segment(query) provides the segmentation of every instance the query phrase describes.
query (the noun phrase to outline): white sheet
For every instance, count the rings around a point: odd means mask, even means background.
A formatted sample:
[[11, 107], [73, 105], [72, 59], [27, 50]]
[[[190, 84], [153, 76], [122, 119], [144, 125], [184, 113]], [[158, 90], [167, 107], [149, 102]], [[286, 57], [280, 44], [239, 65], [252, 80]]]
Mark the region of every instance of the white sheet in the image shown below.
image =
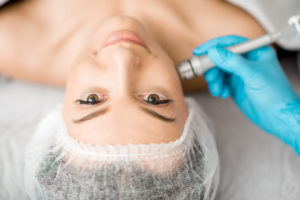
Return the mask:
[[[254, 126], [239, 112], [230, 99], [226, 100], [215, 99], [206, 93], [193, 95], [201, 104], [210, 117], [216, 129], [217, 141], [221, 162], [221, 181], [219, 190], [217, 200], [254, 200], [280, 200], [284, 199], [293, 200], [298, 200], [300, 195], [300, 158], [289, 148], [276, 139], [266, 133], [264, 133]], [[10, 200], [19, 199], [26, 199], [23, 188], [23, 159], [24, 147], [34, 130], [39, 120], [57, 103], [63, 101], [63, 90], [54, 88], [29, 84], [18, 81], [10, 81], [6, 80], [2, 77], [0, 81], [0, 190], [0, 199]], [[298, 91], [300, 91], [300, 81], [296, 79], [296, 60], [294, 56], [293, 60], [285, 57], [284, 64], [290, 66], [288, 69], [291, 79], [297, 86]]]
[[[245, 9], [259, 21], [265, 28], [268, 32], [281, 31], [289, 26], [287, 22], [290, 16], [296, 15], [300, 15], [300, 0], [228, 0], [228, 1], [237, 5]], [[281, 47], [289, 50], [293, 50], [300, 49], [300, 39], [294, 38], [281, 38], [278, 43]]]

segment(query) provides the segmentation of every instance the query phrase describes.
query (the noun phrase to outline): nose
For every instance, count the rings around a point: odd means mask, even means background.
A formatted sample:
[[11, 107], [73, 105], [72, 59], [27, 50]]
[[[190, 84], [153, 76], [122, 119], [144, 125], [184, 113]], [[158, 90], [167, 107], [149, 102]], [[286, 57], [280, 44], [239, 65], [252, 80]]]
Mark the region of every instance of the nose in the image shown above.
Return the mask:
[[140, 65], [140, 59], [141, 61], [140, 55], [131, 48], [129, 47], [125, 44], [120, 44], [120, 45], [106, 49], [103, 51], [97, 52], [97, 56], [96, 57], [98, 63], [102, 66], [104, 66], [111, 69], [114, 68], [124, 71], [132, 70], [136, 70]]
[[115, 49], [112, 53], [112, 61], [116, 68], [118, 68], [118, 71], [126, 71], [137, 70], [139, 66], [140, 60], [140, 58], [133, 50], [123, 47]]
[[133, 85], [140, 70], [141, 64], [140, 66], [141, 60], [141, 55], [137, 54], [140, 52], [136, 52], [134, 48], [127, 44], [119, 44], [110, 48], [106, 49], [98, 54], [97, 59], [99, 63], [106, 70], [102, 72], [112, 77], [114, 83], [114, 87], [118, 92], [120, 94], [125, 92], [129, 92]]

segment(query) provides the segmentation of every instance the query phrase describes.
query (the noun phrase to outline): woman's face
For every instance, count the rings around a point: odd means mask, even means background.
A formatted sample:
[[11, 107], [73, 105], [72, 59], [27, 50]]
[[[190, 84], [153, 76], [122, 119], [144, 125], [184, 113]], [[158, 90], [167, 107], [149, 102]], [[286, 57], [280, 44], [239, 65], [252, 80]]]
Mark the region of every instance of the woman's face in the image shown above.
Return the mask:
[[95, 145], [116, 144], [143, 144], [169, 142], [179, 138], [182, 133], [187, 115], [187, 111], [179, 79], [173, 62], [164, 50], [160, 47], [147, 29], [138, 21], [132, 18], [123, 16], [110, 18], [104, 22], [97, 33], [95, 38], [89, 38], [91, 42], [90, 48], [81, 54], [73, 65], [68, 78], [63, 113], [69, 134], [73, 137], [83, 142]]

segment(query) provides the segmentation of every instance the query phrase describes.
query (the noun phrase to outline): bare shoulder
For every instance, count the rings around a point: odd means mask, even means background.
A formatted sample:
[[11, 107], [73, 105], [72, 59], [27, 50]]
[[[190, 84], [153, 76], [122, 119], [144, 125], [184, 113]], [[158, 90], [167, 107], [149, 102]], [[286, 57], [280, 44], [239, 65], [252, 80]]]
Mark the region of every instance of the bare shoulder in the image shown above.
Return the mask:
[[7, 57], [10, 57], [7, 55], [11, 54], [12, 50], [10, 47], [12, 44], [12, 35], [11, 37], [12, 31], [9, 31], [12, 29], [11, 24], [12, 14], [13, 10], [11, 6], [0, 7], [0, 45], [0, 73], [2, 72], [4, 67], [7, 63]]
[[44, 70], [36, 58], [41, 54], [42, 49], [40, 48], [42, 43], [41, 40], [42, 26], [40, 26], [39, 19], [35, 17], [36, 13], [33, 6], [34, 1], [29, 1], [23, 0], [8, 5], [0, 9], [0, 70], [0, 74], [10, 77], [24, 80], [37, 82], [40, 75]]
[[203, 7], [208, 7], [205, 9], [201, 9], [201, 19], [199, 22], [199, 29], [206, 27], [207, 33], [212, 35], [212, 37], [229, 34], [235, 34], [251, 38], [261, 35], [265, 32], [263, 28], [259, 22], [251, 15], [243, 9], [228, 2], [220, 0], [203, 0]]
[[[192, 0], [184, 2], [184, 11], [188, 21], [193, 31], [193, 35], [195, 39], [199, 44], [211, 38], [223, 35], [235, 34], [251, 38], [255, 37], [264, 33], [265, 32], [263, 28], [259, 22], [250, 14], [241, 8], [230, 3], [220, 0]], [[201, 38], [198, 36], [201, 35]]]
[[[257, 37], [265, 33], [265, 31], [261, 24], [252, 16], [247, 12], [239, 7], [224, 1], [220, 0], [203, 0], [195, 1], [191, 0], [194, 3], [188, 4], [190, 10], [192, 14], [189, 15], [189, 19], [193, 27], [194, 32], [192, 33], [194, 42], [194, 47], [200, 45], [210, 39], [221, 36], [226, 35], [238, 35], [243, 36], [248, 38], [252, 38]], [[206, 83], [202, 77], [189, 81], [182, 81], [183, 88], [185, 92], [189, 92], [198, 91], [202, 90], [206, 88]]]
[[10, 69], [11, 69], [13, 64], [12, 60], [17, 60], [18, 50], [19, 37], [20, 29], [23, 27], [20, 27], [21, 23], [18, 22], [22, 21], [22, 17], [22, 6], [23, 8], [22, 3], [12, 3], [10, 4], [0, 8], [0, 45], [0, 73], [7, 75], [11, 75], [12, 73]]
[[234, 33], [235, 31], [239, 34], [243, 36], [251, 38], [256, 37], [265, 33], [265, 31], [261, 24], [251, 15], [247, 12], [241, 8], [239, 7], [224, 1], [219, 1], [217, 5], [216, 4], [216, 8], [221, 15], [224, 16], [223, 22], [228, 26], [224, 27], [226, 31], [231, 31]]

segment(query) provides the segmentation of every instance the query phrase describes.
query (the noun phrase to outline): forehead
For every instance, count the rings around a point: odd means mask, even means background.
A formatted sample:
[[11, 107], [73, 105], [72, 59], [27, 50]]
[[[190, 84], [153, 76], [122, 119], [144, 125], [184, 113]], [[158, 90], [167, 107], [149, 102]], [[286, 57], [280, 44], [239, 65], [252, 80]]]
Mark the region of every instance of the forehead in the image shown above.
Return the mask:
[[[176, 116], [176, 121], [171, 123], [168, 123], [153, 117], [142, 111], [141, 109], [134, 105], [125, 105], [115, 105], [111, 107], [109, 111], [101, 116], [96, 117], [88, 121], [83, 122], [79, 124], [75, 124], [69, 119], [66, 120], [69, 134], [74, 138], [89, 144], [105, 145], [108, 144], [143, 144], [167, 142], [175, 140], [181, 136], [184, 126], [185, 120], [184, 116]], [[165, 111], [170, 116], [176, 115], [176, 111]]]

